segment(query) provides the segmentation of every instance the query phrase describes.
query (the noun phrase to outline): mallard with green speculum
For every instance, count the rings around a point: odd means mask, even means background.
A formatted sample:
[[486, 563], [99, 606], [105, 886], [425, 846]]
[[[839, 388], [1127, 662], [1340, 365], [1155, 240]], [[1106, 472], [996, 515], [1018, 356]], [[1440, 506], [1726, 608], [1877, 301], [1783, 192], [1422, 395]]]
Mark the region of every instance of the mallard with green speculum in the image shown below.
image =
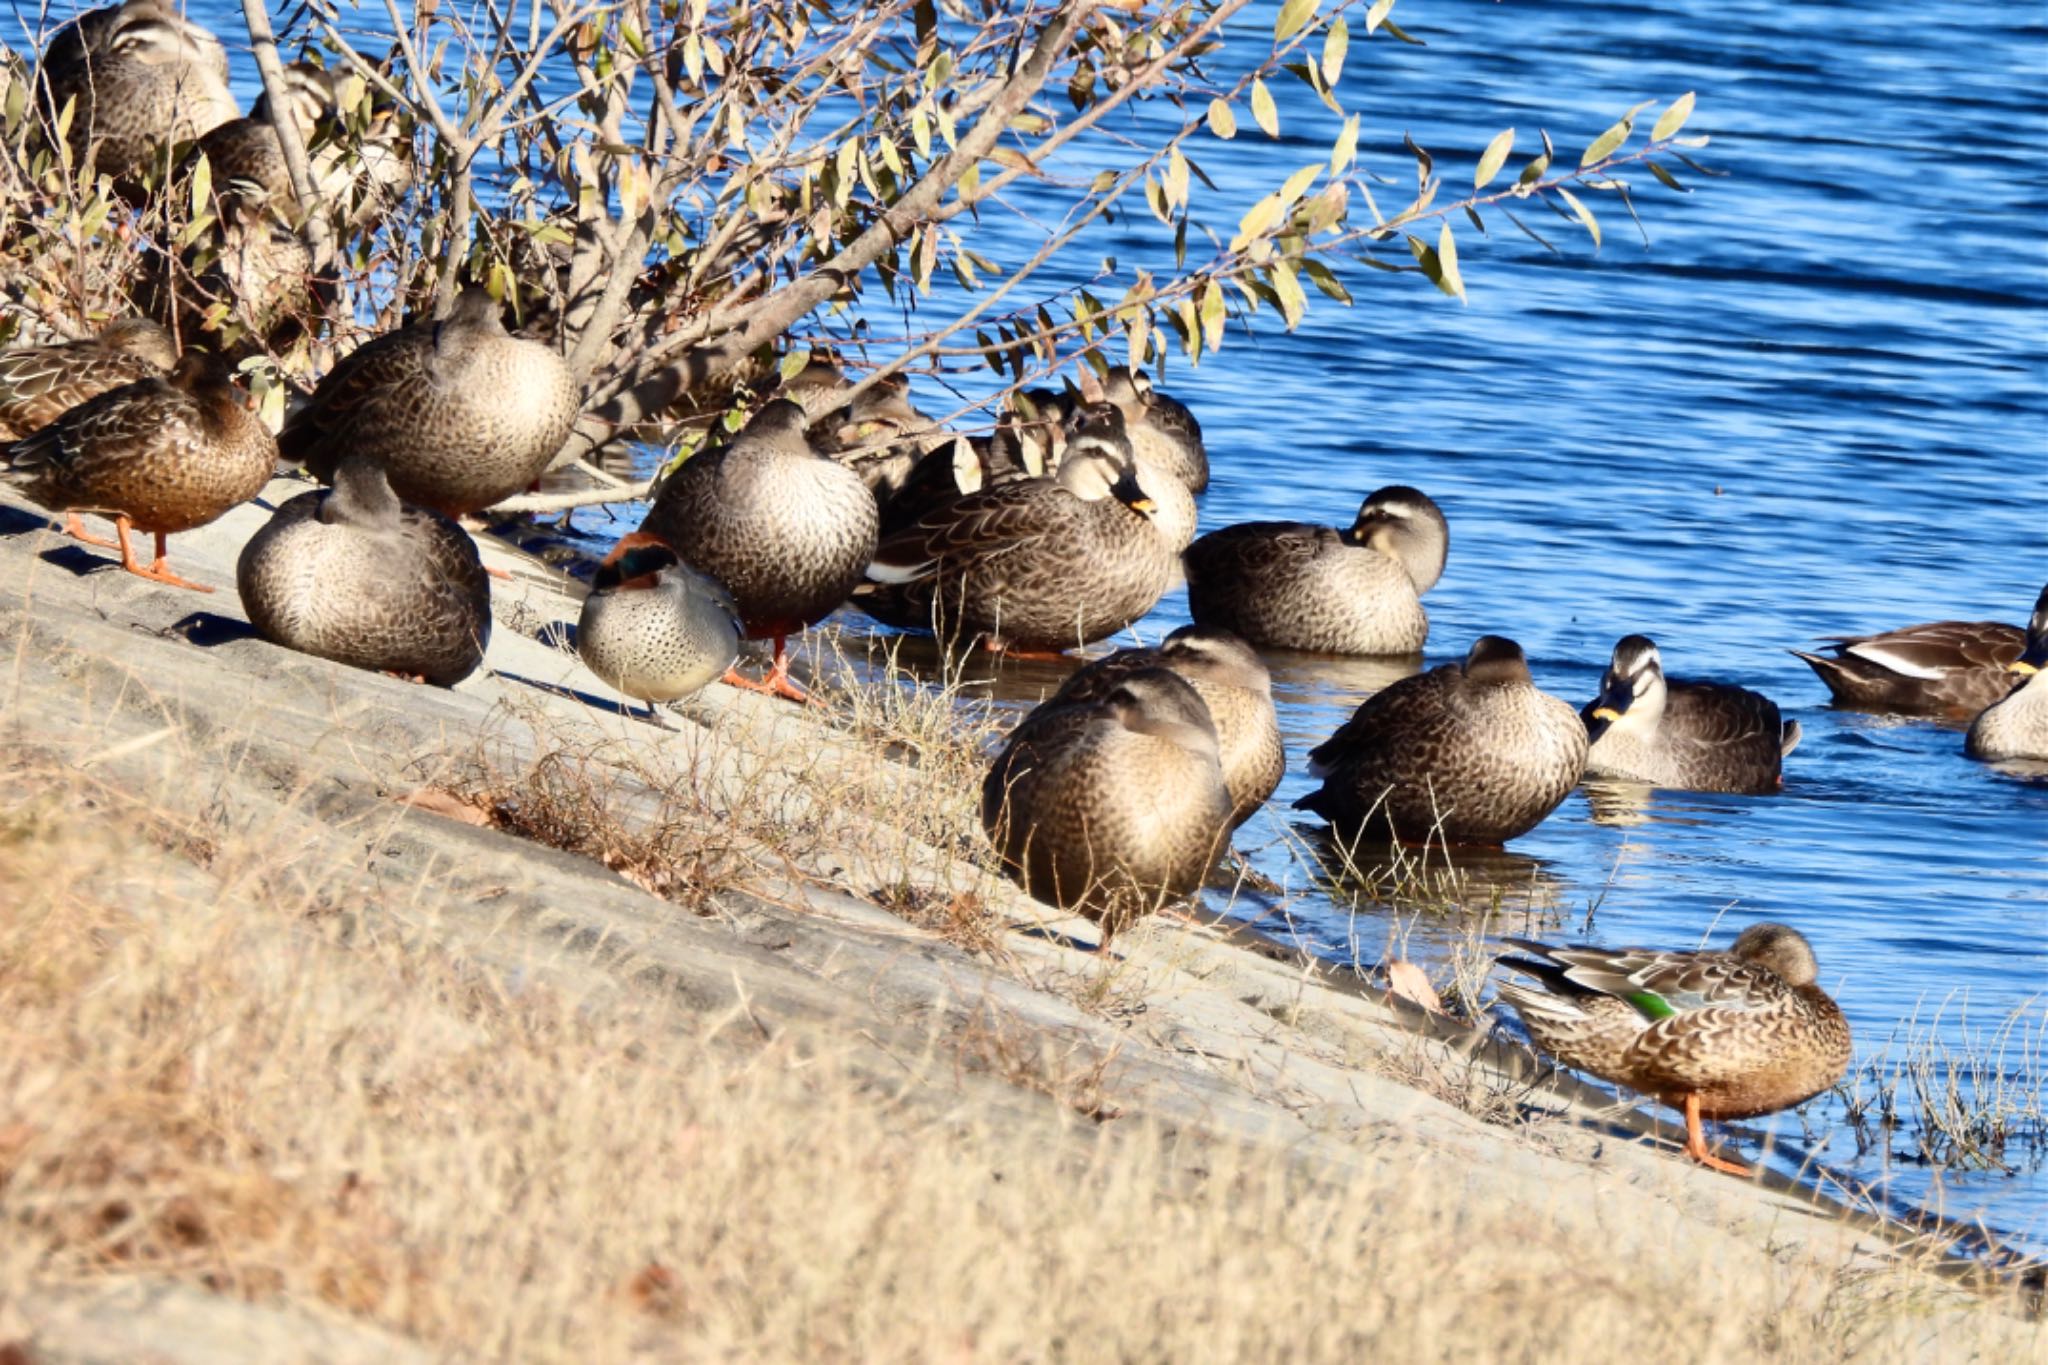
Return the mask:
[[1743, 930], [1729, 950], [1693, 952], [1549, 945], [1520, 939], [1504, 940], [1523, 955], [1499, 957], [1499, 964], [1529, 979], [1501, 984], [1499, 996], [1516, 1009], [1535, 1044], [1558, 1062], [1655, 1098], [1685, 1115], [1686, 1155], [1717, 1170], [1748, 1176], [1749, 1168], [1715, 1157], [1707, 1148], [1701, 1120], [1751, 1118], [1797, 1105], [1826, 1089], [1844, 1074], [1851, 1055], [1850, 1027], [1837, 1004], [1817, 985], [1818, 967], [1811, 946], [1800, 933], [1782, 924], [1760, 923]]

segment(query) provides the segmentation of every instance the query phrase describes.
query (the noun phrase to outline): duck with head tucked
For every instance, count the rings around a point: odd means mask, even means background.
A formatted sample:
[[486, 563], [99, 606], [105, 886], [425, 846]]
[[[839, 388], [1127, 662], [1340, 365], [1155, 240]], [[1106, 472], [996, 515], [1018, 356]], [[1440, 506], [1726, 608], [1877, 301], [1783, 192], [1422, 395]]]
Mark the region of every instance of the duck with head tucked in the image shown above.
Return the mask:
[[329, 482], [339, 461], [354, 454], [379, 463], [402, 501], [455, 517], [479, 512], [532, 485], [568, 439], [580, 402], [578, 386], [561, 356], [548, 344], [513, 335], [504, 327], [499, 304], [482, 285], [463, 288], [447, 319], [415, 323], [373, 339], [343, 358], [322, 380], [304, 406], [288, 418], [278, 440], [283, 454]]
[[1096, 699], [1068, 703], [1056, 699], [1034, 710], [1014, 731], [984, 780], [981, 811], [984, 828], [1007, 870], [1033, 897], [1092, 918], [1102, 926], [1103, 941], [1164, 902], [1196, 893], [1227, 841], [1233, 805], [1224, 781], [1216, 730], [1205, 703], [1187, 682], [1163, 668], [1132, 672]]
[[[254, 402], [233, 385], [226, 363], [211, 353], [193, 350], [181, 357], [168, 376], [147, 378], [101, 393], [0, 452], [0, 472], [50, 511], [96, 513], [114, 519], [118, 540], [82, 540], [120, 548], [123, 567], [141, 577], [202, 592], [214, 590], [169, 573], [165, 537], [211, 522], [261, 491], [275, 471], [277, 447], [269, 432], [251, 410]], [[139, 563], [130, 541], [131, 529], [154, 535], [156, 557], [148, 568]]]
[[908, 629], [932, 629], [944, 639], [981, 639], [993, 650], [1054, 653], [1107, 637], [1141, 617], [1155, 605], [1171, 583], [1175, 557], [1150, 524], [1151, 505], [1135, 482], [1120, 414], [1109, 404], [1089, 406], [1068, 441], [1057, 476], [1004, 483], [946, 502], [879, 544], [856, 602], [879, 620]]
[[245, 546], [237, 563], [237, 583], [243, 606], [259, 636], [286, 648], [355, 667], [387, 672], [449, 687], [472, 674], [481, 663], [491, 631], [490, 583], [473, 540], [457, 524], [433, 511], [403, 505], [377, 463], [355, 456], [337, 465], [332, 489], [309, 491], [287, 500]]
[[1798, 721], [1782, 721], [1777, 705], [1757, 692], [1727, 684], [1667, 679], [1656, 644], [1647, 637], [1633, 634], [1617, 642], [1599, 694], [1582, 712], [1591, 740], [1586, 766], [1587, 775], [1636, 781], [1663, 788], [1753, 794], [1771, 793], [1782, 787], [1782, 761], [1798, 744], [1801, 733]]
[[2048, 587], [2044, 587], [2031, 613], [2024, 651], [2007, 666], [2012, 690], [1981, 712], [1972, 722], [1966, 738], [1966, 752], [1974, 757], [1990, 760], [2028, 759], [2048, 761], [2048, 682], [2043, 682], [2042, 671], [2048, 668]]
[[1439, 580], [1447, 557], [1448, 527], [1440, 508], [1425, 494], [1403, 485], [1379, 489], [1366, 498], [1348, 529], [1289, 522], [1253, 522], [1226, 527], [1197, 539], [1184, 553], [1191, 614], [1196, 621], [1234, 631], [1258, 647], [1347, 655], [1390, 655], [1419, 653], [1428, 638], [1428, 618], [1419, 598]]
[[1687, 1132], [1685, 1155], [1716, 1170], [1747, 1176], [1751, 1170], [1710, 1153], [1701, 1120], [1749, 1118], [1791, 1107], [1825, 1090], [1843, 1075], [1851, 1056], [1851, 1031], [1838, 1005], [1817, 985], [1818, 965], [1808, 940], [1785, 924], [1761, 923], [1745, 928], [1728, 951], [1691, 952], [1548, 945], [1514, 938], [1504, 940], [1525, 955], [1499, 957], [1499, 964], [1529, 979], [1500, 985], [1499, 996], [1516, 1009], [1536, 1046], [1560, 1063], [1652, 1096], [1683, 1113]]
[[80, 164], [91, 154], [95, 172], [119, 178], [144, 167], [153, 154], [176, 143], [189, 141], [239, 115], [229, 85], [226, 51], [215, 36], [162, 0], [128, 0], [120, 5], [91, 10], [54, 32], [38, 63], [37, 86], [52, 124], [68, 105], [74, 108], [65, 138]]
[[1310, 753], [1310, 771], [1325, 784], [1294, 804], [1323, 816], [1346, 841], [1499, 845], [1532, 829], [1562, 802], [1581, 779], [1588, 745], [1586, 728], [1571, 705], [1536, 688], [1519, 644], [1500, 636], [1481, 636], [1461, 663], [1450, 663], [1395, 683], [1366, 700], [1336, 733]]
[[32, 434], [70, 409], [106, 391], [144, 379], [165, 375], [177, 362], [177, 350], [168, 331], [148, 319], [130, 318], [110, 321], [95, 338], [49, 345], [17, 348], [0, 354], [0, 441], [15, 441]]
[[774, 664], [765, 682], [754, 682], [728, 671], [727, 682], [804, 702], [808, 696], [789, 676], [787, 637], [817, 622], [847, 600], [875, 551], [879, 515], [874, 497], [858, 474], [814, 448], [809, 438], [810, 423], [803, 405], [779, 398], [763, 406], [728, 444], [691, 455], [661, 486], [642, 528], [672, 548], [683, 561], [722, 584], [736, 603], [748, 639], [773, 639]]
[[1997, 621], [1941, 621], [1912, 625], [1870, 635], [1832, 637], [1825, 654], [1796, 650], [1789, 651], [1809, 665], [1828, 687], [1836, 705], [1879, 711], [1964, 715], [1974, 714], [2003, 696], [2009, 684], [2006, 670], [2025, 648], [2025, 630]]
[[623, 536], [601, 565], [583, 605], [577, 631], [577, 649], [588, 668], [620, 692], [653, 706], [688, 698], [726, 673], [738, 659], [742, 628], [737, 606], [722, 584], [682, 562], [675, 550], [643, 531]]
[[1156, 647], [1123, 650], [1089, 663], [1072, 675], [1045, 704], [1053, 706], [1098, 700], [1112, 691], [1122, 680], [1144, 669], [1165, 668], [1191, 685], [1207, 707], [1216, 730], [1225, 784], [1233, 802], [1232, 829], [1255, 813], [1276, 788], [1285, 771], [1285, 756], [1268, 670], [1257, 654], [1237, 636], [1211, 627], [1188, 625], [1173, 631]]

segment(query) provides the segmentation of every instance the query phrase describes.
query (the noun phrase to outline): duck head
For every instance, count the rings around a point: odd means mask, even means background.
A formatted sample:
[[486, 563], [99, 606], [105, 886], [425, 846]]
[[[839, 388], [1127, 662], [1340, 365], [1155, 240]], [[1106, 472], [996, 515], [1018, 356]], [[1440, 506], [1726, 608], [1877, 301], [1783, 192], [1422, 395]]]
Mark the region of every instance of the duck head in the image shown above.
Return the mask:
[[1643, 635], [1631, 635], [1617, 642], [1599, 694], [1582, 712], [1591, 739], [1597, 740], [1611, 729], [1652, 730], [1665, 710], [1667, 691], [1660, 656], [1654, 641]]
[[1386, 486], [1366, 497], [1352, 526], [1341, 535], [1349, 543], [1387, 555], [1401, 565], [1420, 593], [1432, 589], [1441, 577], [1448, 553], [1448, 524], [1439, 506], [1425, 494], [1409, 486]]
[[1512, 639], [1485, 634], [1474, 641], [1460, 669], [1468, 682], [1482, 686], [1505, 686], [1533, 683], [1522, 647]]

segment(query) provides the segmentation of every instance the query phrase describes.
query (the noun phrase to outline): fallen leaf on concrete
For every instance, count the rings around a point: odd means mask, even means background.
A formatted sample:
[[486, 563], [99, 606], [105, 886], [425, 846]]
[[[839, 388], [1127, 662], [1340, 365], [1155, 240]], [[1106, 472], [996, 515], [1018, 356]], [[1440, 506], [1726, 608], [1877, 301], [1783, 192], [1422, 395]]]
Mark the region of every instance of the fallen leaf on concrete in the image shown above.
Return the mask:
[[476, 826], [486, 826], [491, 823], [489, 817], [475, 806], [452, 793], [436, 787], [423, 787], [396, 797], [396, 803]]
[[1390, 991], [1395, 995], [1431, 1013], [1442, 1015], [1446, 1013], [1436, 992], [1421, 969], [1413, 963], [1405, 960], [1395, 960], [1388, 963], [1385, 968]]

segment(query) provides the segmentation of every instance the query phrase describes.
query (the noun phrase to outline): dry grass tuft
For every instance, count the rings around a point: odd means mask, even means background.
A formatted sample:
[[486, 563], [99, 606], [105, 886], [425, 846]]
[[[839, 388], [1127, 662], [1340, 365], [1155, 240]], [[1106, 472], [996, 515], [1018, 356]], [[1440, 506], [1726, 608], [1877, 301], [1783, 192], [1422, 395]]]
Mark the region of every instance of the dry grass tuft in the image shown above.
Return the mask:
[[2041, 1081], [2048, 1072], [2048, 997], [2034, 996], [2013, 1009], [1988, 1030], [1971, 1025], [1967, 994], [1944, 1002], [1924, 1024], [1917, 1010], [1897, 1026], [1882, 1048], [1868, 1055], [1836, 1088], [1861, 1153], [1890, 1145], [1896, 1158], [1941, 1169], [2005, 1171], [2039, 1168], [2048, 1158], [2048, 1100]]
[[[183, 810], [175, 792], [122, 791], [11, 753], [0, 809], [0, 1303], [31, 1303], [38, 1285], [165, 1275], [233, 1297], [324, 1307], [465, 1358], [545, 1360], [1185, 1358], [1348, 1359], [1375, 1352], [1634, 1360], [1649, 1355], [1907, 1358], [1928, 1349], [2016, 1360], [2029, 1349], [2023, 1327], [1929, 1289], [1925, 1278], [1761, 1247], [1702, 1225], [1627, 1218], [1468, 1171], [1418, 1142], [1390, 1133], [1338, 1169], [1108, 1118], [1120, 1102], [1112, 1059], [988, 1026], [960, 1056], [938, 1050], [881, 1079], [841, 1041], [787, 1030], [776, 1037], [621, 1002], [586, 1008], [527, 973], [518, 987], [464, 959], [437, 933], [431, 892], [382, 887], [338, 854], [289, 854], [255, 832]], [[964, 1102], [949, 1080], [956, 1069], [1001, 1076], [1054, 1102], [988, 1111]], [[568, 789], [547, 827], [577, 834], [581, 770], [558, 764], [549, 780]], [[133, 838], [149, 821], [186, 838]]]

